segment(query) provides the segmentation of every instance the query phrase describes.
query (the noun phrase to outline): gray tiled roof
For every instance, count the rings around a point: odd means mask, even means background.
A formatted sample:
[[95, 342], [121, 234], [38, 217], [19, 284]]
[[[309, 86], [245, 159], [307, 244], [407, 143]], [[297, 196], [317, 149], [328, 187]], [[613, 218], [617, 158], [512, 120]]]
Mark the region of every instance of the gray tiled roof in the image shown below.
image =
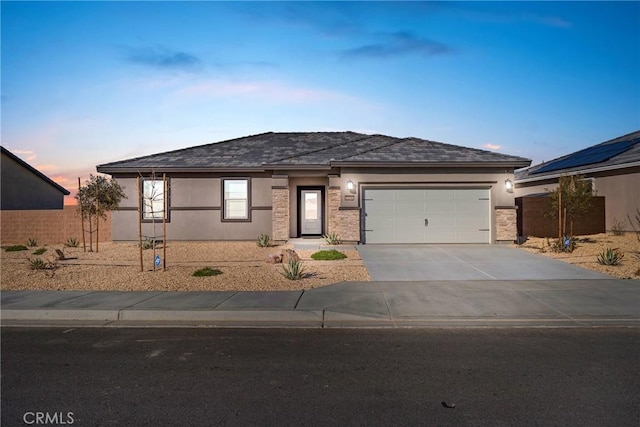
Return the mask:
[[515, 180], [518, 181], [526, 180], [530, 181], [547, 179], [561, 175], [574, 174], [580, 174], [591, 169], [608, 168], [612, 169], [625, 167], [627, 165], [640, 163], [640, 130], [595, 145], [587, 148], [599, 147], [628, 141], [632, 144], [629, 149], [619, 154], [612, 157], [596, 163], [589, 163], [578, 166], [551, 170], [552, 171], [538, 173], [538, 170], [553, 162], [568, 160], [581, 155], [586, 149], [577, 151], [546, 162], [523, 169], [515, 171]]
[[381, 135], [369, 135], [351, 132], [322, 132], [276, 133], [269, 132], [262, 134], [141, 157], [99, 165], [97, 170], [104, 173], [134, 171], [153, 168], [158, 170], [273, 169], [280, 169], [294, 167], [328, 167], [342, 163], [369, 164], [420, 163], [430, 164], [447, 163], [461, 164], [495, 163], [519, 167], [530, 164], [530, 159], [414, 138], [398, 138]]

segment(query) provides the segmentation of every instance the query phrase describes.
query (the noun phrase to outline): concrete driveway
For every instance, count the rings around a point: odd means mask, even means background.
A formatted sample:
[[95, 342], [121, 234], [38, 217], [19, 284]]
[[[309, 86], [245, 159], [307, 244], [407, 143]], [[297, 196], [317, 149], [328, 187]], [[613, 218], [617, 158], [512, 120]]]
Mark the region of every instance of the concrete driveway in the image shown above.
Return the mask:
[[597, 272], [511, 247], [498, 245], [446, 245], [360, 245], [357, 249], [366, 266], [373, 281], [450, 281], [467, 280], [558, 280], [589, 279], [611, 279], [611, 277]]

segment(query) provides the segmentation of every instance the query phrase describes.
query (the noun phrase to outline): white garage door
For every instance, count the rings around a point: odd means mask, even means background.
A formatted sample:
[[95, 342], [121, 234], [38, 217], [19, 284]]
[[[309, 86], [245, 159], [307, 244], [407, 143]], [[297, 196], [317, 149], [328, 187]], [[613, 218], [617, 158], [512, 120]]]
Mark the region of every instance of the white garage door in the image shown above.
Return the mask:
[[489, 189], [422, 189], [418, 188], [388, 189], [371, 189], [364, 189], [363, 196], [365, 243], [490, 243], [490, 210]]

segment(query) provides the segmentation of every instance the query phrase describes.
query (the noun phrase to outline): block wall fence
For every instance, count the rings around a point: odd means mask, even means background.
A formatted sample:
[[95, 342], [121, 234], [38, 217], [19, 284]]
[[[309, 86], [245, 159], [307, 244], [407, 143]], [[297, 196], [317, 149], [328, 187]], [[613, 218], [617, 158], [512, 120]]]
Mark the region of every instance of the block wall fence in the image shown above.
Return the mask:
[[[64, 209], [48, 210], [6, 210], [0, 211], [0, 240], [2, 245], [23, 244], [30, 238], [37, 239], [38, 245], [51, 244], [61, 244], [71, 237], [75, 238], [82, 246], [82, 233], [80, 217], [76, 206], [64, 206]], [[99, 222], [99, 242], [111, 241], [111, 214], [107, 212], [107, 219]], [[87, 232], [86, 237], [88, 243], [89, 236]], [[85, 228], [88, 226], [85, 220]]]

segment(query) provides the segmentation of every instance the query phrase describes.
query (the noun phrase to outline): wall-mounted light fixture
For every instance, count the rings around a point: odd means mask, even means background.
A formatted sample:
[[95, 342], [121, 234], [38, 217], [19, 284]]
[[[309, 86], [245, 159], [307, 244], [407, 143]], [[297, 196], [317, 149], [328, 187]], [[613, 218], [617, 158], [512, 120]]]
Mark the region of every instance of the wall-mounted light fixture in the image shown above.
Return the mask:
[[353, 181], [351, 180], [350, 179], [347, 183], [347, 189], [351, 192], [353, 192], [355, 189], [355, 185]]
[[505, 189], [508, 193], [512, 193], [513, 191], [514, 186], [512, 181], [508, 179], [506, 180], [505, 181]]

